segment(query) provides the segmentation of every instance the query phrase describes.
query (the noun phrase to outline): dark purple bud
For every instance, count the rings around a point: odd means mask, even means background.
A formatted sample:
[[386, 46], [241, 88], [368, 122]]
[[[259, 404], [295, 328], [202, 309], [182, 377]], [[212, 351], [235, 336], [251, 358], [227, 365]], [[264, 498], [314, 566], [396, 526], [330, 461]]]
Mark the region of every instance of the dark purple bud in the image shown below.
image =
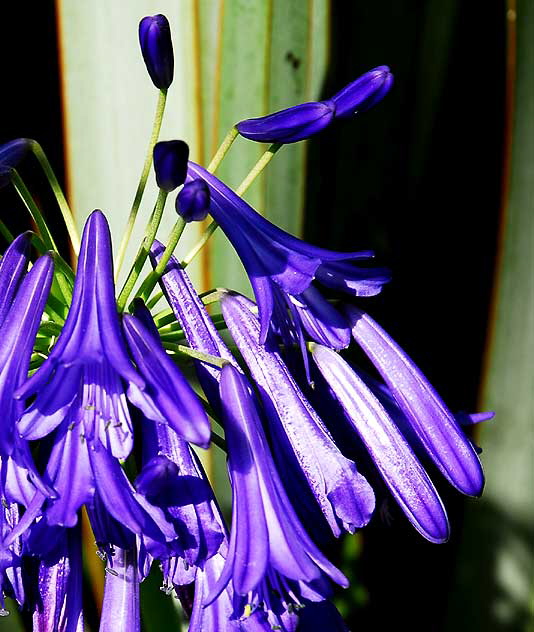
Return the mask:
[[364, 74], [337, 93], [331, 100], [335, 105], [335, 118], [346, 118], [371, 108], [383, 98], [389, 91], [393, 82], [393, 77], [388, 66], [379, 66]]
[[184, 141], [178, 140], [158, 142], [155, 146], [153, 153], [154, 166], [158, 187], [169, 193], [182, 184], [186, 180], [189, 152], [189, 147]]
[[139, 39], [143, 58], [152, 81], [156, 87], [163, 90], [167, 90], [173, 81], [174, 67], [174, 59], [170, 28], [167, 18], [163, 15], [157, 14], [158, 15], [144, 17], [140, 22], [139, 27]]
[[207, 183], [201, 179], [195, 179], [185, 184], [179, 193], [176, 200], [176, 211], [186, 222], [199, 221], [203, 221], [206, 217], [209, 211], [210, 203], [210, 192]]
[[321, 131], [331, 123], [335, 113], [333, 102], [308, 102], [263, 117], [244, 120], [236, 125], [238, 132], [247, 139], [261, 142], [293, 143], [307, 138]]
[[31, 149], [31, 146], [33, 142], [31, 139], [21, 138], [7, 142], [4, 145], [0, 145], [0, 167], [2, 171], [17, 167]]

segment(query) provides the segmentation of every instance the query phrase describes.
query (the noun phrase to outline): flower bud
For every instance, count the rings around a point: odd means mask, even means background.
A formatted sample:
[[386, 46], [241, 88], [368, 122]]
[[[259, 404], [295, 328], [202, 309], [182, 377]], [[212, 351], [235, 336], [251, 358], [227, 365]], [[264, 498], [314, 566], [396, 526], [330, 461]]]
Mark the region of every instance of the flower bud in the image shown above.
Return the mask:
[[186, 222], [199, 221], [203, 221], [206, 217], [209, 211], [210, 203], [210, 193], [209, 188], [205, 181], [201, 179], [195, 179], [185, 184], [176, 199], [176, 211]]
[[8, 142], [3, 145], [0, 145], [0, 167], [3, 169], [16, 168], [18, 165], [25, 157], [30, 150], [33, 142], [32, 139], [20, 138]]
[[334, 116], [334, 108], [332, 102], [308, 102], [263, 117], [244, 120], [237, 124], [237, 130], [244, 137], [258, 142], [281, 143], [293, 143], [307, 138], [319, 132], [329, 125]]
[[163, 15], [157, 14], [158, 15], [144, 17], [140, 22], [139, 27], [139, 39], [143, 58], [152, 81], [157, 88], [164, 90], [168, 89], [173, 80], [174, 68], [174, 59], [170, 28], [167, 18]]
[[163, 141], [156, 144], [153, 151], [154, 166], [158, 187], [169, 193], [185, 182], [187, 171], [187, 167], [189, 152], [189, 147], [184, 141], [178, 140], [171, 141]]
[[336, 118], [346, 118], [363, 111], [369, 109], [381, 100], [389, 91], [393, 82], [393, 77], [388, 66], [380, 66], [364, 74], [341, 90], [331, 99], [335, 106], [335, 114]]

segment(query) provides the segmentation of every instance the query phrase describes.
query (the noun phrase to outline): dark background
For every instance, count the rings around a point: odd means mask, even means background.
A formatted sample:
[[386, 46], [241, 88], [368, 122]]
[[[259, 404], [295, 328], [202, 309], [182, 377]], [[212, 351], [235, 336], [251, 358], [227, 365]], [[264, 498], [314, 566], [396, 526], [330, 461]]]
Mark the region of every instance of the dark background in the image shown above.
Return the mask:
[[[395, 276], [382, 295], [365, 304], [381, 324], [415, 359], [453, 410], [476, 410], [496, 252], [501, 185], [504, 107], [504, 3], [491, 0], [449, 1], [392, 0], [380, 3], [332, 1], [331, 67], [323, 93], [328, 96], [369, 68], [385, 63], [391, 66], [396, 82], [388, 98], [356, 125], [342, 124], [310, 142], [305, 235], [308, 240], [339, 251], [375, 247], [378, 264], [390, 266]], [[344, 569], [357, 586], [342, 597], [352, 629], [394, 629], [401, 621], [418, 631], [442, 630], [449, 597], [454, 588], [455, 555], [466, 501], [441, 486], [453, 527], [451, 543], [439, 547], [423, 541], [393, 508], [393, 528], [377, 517], [363, 535], [363, 552], [347, 549]], [[0, 52], [3, 62], [0, 143], [18, 137], [35, 137], [42, 144], [61, 181], [64, 175], [61, 105], [54, 2], [43, 0], [32, 5], [4, 3]], [[0, 194], [0, 211], [13, 233], [28, 227], [20, 203], [9, 188]], [[35, 169], [23, 172], [36, 197], [48, 195]]]

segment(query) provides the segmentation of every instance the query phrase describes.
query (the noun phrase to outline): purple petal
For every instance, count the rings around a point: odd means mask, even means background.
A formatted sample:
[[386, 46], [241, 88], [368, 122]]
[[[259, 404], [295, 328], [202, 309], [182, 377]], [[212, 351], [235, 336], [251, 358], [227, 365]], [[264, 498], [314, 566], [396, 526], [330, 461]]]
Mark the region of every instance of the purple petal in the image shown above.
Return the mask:
[[377, 468], [391, 492], [412, 524], [424, 537], [433, 542], [445, 542], [449, 535], [449, 525], [443, 505], [430, 479], [417, 460], [409, 445], [378, 400], [344, 360], [335, 352], [320, 345], [314, 345], [312, 353], [315, 362], [341, 404], [348, 418], [359, 435]]
[[263, 117], [250, 119], [239, 122], [236, 127], [241, 136], [258, 142], [281, 143], [293, 143], [310, 137], [326, 128], [333, 119], [335, 108], [331, 102], [310, 102], [291, 107]]
[[341, 90], [331, 99], [335, 105], [335, 114], [336, 118], [345, 118], [357, 113], [369, 109], [381, 100], [389, 91], [393, 82], [393, 77], [388, 66], [380, 66], [364, 74]]
[[153, 400], [161, 413], [176, 433], [189, 442], [205, 447], [209, 446], [211, 430], [209, 421], [200, 401], [179, 369], [172, 361], [156, 338], [151, 335], [140, 319], [129, 315], [125, 315], [123, 321], [125, 335], [134, 360], [147, 385], [146, 392]]
[[140, 623], [139, 585], [137, 574], [136, 551], [127, 551], [116, 548], [112, 568], [108, 570], [106, 576], [102, 609], [99, 632], [140, 632], [141, 628]]
[[167, 90], [170, 86], [173, 80], [174, 68], [174, 59], [170, 28], [167, 18], [161, 14], [145, 17], [140, 21], [139, 28], [139, 40], [142, 54], [148, 71], [154, 85], [161, 90]]
[[352, 331], [354, 338], [373, 362], [387, 384], [391, 392], [428, 454], [446, 478], [462, 493], [473, 496], [481, 495], [484, 483], [484, 476], [478, 456], [452, 414], [415, 364], [381, 327], [366, 314], [357, 308], [352, 307], [347, 310], [352, 326]]
[[269, 418], [271, 430], [281, 444], [288, 441], [295, 456], [334, 534], [340, 535], [340, 525], [350, 531], [363, 526], [368, 522], [374, 509], [374, 493], [364, 477], [359, 474], [353, 462], [343, 457], [320, 419], [296, 384], [278, 353], [266, 350], [259, 342], [259, 322], [251, 311], [253, 303], [244, 297], [226, 294], [221, 301], [222, 310], [229, 329], [258, 386], [263, 403]]
[[67, 530], [61, 543], [61, 550], [56, 561], [49, 563], [45, 561], [40, 562], [37, 581], [38, 585], [38, 599], [36, 608], [33, 614], [33, 631], [38, 632], [47, 632], [53, 630], [68, 632], [84, 632], [82, 604], [82, 576], [81, 533], [77, 530]]
[[31, 233], [27, 232], [20, 235], [12, 242], [5, 252], [0, 262], [0, 326], [2, 325], [18, 288], [26, 272], [30, 249]]

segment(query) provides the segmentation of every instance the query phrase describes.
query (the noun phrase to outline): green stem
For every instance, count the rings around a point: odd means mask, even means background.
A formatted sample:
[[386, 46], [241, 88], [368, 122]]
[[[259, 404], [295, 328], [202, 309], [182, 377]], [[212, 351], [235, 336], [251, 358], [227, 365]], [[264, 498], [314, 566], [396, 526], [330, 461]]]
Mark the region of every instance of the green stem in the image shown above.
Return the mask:
[[40, 144], [36, 141], [32, 141], [32, 150], [40, 164], [47, 178], [56, 199], [64, 220], [73, 249], [76, 255], [79, 251], [80, 245], [80, 240], [72, 212], [68, 204], [60, 185], [49, 161]]
[[174, 226], [170, 237], [164, 252], [156, 267], [146, 278], [143, 282], [137, 294], [146, 302], [150, 296], [159, 279], [163, 273], [167, 264], [172, 256], [185, 227], [186, 223], [180, 216]]
[[207, 169], [210, 172], [215, 172], [218, 167], [227, 153], [238, 135], [238, 129], [234, 126], [228, 133], [221, 144], [208, 166]]
[[157, 292], [148, 302], [147, 300], [146, 306], [148, 310], [152, 310], [156, 305], [164, 296], [163, 292]]
[[155, 115], [152, 132], [144, 165], [132, 205], [124, 235], [120, 245], [115, 265], [115, 278], [117, 278], [123, 264], [126, 251], [134, 226], [152, 163], [153, 155], [153, 150], [159, 136], [166, 104], [167, 90], [160, 90]]
[[[274, 143], [269, 148], [260, 158], [242, 182], [235, 191], [237, 195], [242, 196], [270, 162], [279, 149], [282, 147], [282, 143]], [[206, 229], [195, 246], [187, 254], [181, 263], [182, 267], [187, 267], [204, 246], [218, 227], [217, 221], [213, 220]]]
[[168, 194], [164, 190], [160, 189], [154, 209], [146, 229], [144, 238], [142, 242], [124, 285], [118, 298], [117, 303], [119, 311], [123, 311], [129, 296], [136, 282], [147, 259], [161, 221], [166, 199]]
[[221, 368], [227, 364], [228, 364], [228, 360], [220, 357], [198, 351], [187, 346], [173, 343], [164, 342], [163, 346], [167, 349], [177, 354], [196, 359], [209, 364], [213, 366]]
[[185, 258], [181, 261], [181, 265], [183, 268], [187, 267], [200, 251], [204, 246], [218, 227], [218, 224], [214, 219], [208, 226], [203, 233], [199, 240], [195, 245], [188, 253]]
[[57, 247], [50, 232], [42, 214], [29, 191], [17, 171], [13, 168], [11, 176], [11, 180], [17, 192], [23, 201], [38, 229], [48, 250], [57, 251]]

